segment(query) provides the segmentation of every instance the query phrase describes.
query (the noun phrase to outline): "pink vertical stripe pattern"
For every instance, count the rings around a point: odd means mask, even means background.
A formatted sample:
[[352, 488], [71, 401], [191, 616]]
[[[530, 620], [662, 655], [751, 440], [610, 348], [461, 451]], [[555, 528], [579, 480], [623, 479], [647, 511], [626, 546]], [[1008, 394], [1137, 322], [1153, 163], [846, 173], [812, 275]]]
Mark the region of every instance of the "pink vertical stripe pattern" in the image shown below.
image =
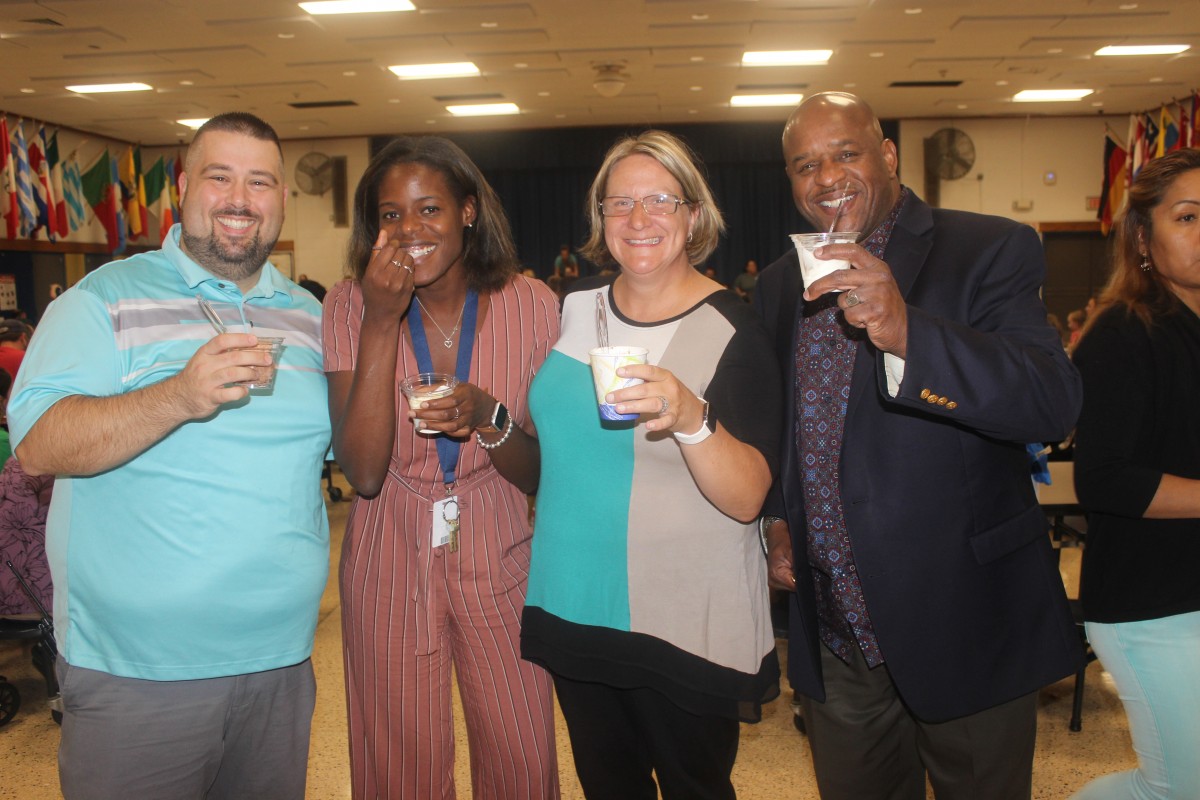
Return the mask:
[[[433, 440], [416, 436], [397, 397], [397, 437], [387, 480], [377, 498], [354, 500], [344, 541], [340, 573], [353, 793], [354, 798], [454, 798], [451, 669], [457, 672], [467, 725], [474, 798], [559, 798], [550, 678], [542, 669], [520, 659], [518, 635], [529, 565], [531, 532], [526, 496], [496, 473], [487, 454], [473, 439], [461, 447], [455, 492], [461, 503], [460, 551], [431, 548], [432, 503], [445, 494]], [[559, 334], [558, 303], [553, 293], [541, 282], [519, 277], [493, 295], [476, 337], [470, 380], [502, 401], [518, 425], [528, 425], [527, 395], [531, 380]], [[347, 280], [334, 286], [325, 302], [324, 340], [326, 372], [353, 370], [363, 309], [359, 285]], [[397, 377], [417, 372], [417, 363], [405, 334], [399, 344]]]

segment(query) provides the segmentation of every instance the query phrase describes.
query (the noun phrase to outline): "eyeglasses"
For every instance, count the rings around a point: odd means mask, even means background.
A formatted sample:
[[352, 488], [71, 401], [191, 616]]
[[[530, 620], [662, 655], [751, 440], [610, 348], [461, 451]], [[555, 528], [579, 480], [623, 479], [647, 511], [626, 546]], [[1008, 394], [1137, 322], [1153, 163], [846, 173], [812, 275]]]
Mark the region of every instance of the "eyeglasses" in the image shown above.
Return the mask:
[[621, 217], [630, 215], [633, 211], [636, 204], [640, 203], [644, 211], [649, 215], [671, 215], [676, 213], [680, 205], [686, 205], [691, 203], [672, 194], [656, 194], [643, 197], [639, 200], [634, 198], [621, 196], [614, 196], [603, 198], [598, 205], [604, 217]]

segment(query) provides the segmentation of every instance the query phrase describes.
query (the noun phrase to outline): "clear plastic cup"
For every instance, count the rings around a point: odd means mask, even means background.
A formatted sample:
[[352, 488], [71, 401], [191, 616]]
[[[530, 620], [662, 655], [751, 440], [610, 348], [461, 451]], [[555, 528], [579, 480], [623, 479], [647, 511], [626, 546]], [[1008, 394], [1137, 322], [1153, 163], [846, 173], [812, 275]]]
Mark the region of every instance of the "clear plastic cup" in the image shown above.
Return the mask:
[[277, 367], [284, 345], [284, 337], [277, 337], [257, 336], [257, 345], [239, 349], [264, 351], [269, 353], [272, 362], [268, 365], [263, 366], [255, 365], [250, 368], [255, 372], [251, 379], [237, 382], [236, 385], [243, 386], [250, 389], [272, 391], [277, 372]]
[[837, 270], [850, 268], [850, 264], [847, 260], [837, 259], [823, 260], [816, 257], [813, 251], [819, 247], [830, 244], [853, 243], [858, 240], [859, 232], [821, 232], [819, 233], [791, 234], [789, 238], [793, 241], [799, 259], [802, 278], [805, 289], [821, 278]]
[[[454, 375], [432, 372], [425, 372], [406, 377], [400, 382], [400, 389], [404, 395], [411, 409], [415, 411], [420, 409], [427, 401], [451, 395], [459, 382]], [[440, 432], [425, 427], [424, 421], [418, 417], [413, 420], [418, 434], [434, 435]]]

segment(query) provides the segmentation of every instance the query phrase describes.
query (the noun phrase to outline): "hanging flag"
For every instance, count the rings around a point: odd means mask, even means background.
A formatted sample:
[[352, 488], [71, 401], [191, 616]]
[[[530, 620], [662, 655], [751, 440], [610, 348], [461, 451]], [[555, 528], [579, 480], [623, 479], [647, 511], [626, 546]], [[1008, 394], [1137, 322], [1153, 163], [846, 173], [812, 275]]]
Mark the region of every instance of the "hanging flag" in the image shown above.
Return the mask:
[[1160, 111], [1160, 125], [1161, 135], [1158, 155], [1160, 156], [1178, 149], [1179, 133], [1178, 125], [1168, 107], [1164, 105]]
[[120, 158], [117, 171], [122, 200], [122, 205], [127, 224], [127, 230], [132, 239], [142, 234], [141, 217], [138, 207], [137, 194], [138, 179], [134, 157], [133, 148], [129, 147]]
[[45, 155], [49, 167], [50, 179], [50, 186], [53, 193], [54, 203], [54, 213], [58, 235], [62, 237], [68, 236], [70, 232], [67, 208], [64, 193], [64, 176], [58, 148], [57, 131], [55, 131], [46, 142]]
[[1158, 125], [1151, 114], [1144, 114], [1142, 118], [1141, 135], [1138, 146], [1138, 156], [1133, 175], [1135, 179], [1143, 166], [1155, 157], [1155, 152], [1159, 131]]
[[1112, 227], [1113, 220], [1124, 201], [1125, 193], [1125, 168], [1128, 154], [1112, 133], [1108, 132], [1105, 143], [1104, 176], [1098, 214], [1103, 235], [1107, 235]]
[[19, 211], [17, 197], [15, 168], [6, 115], [0, 114], [0, 159], [0, 170], [2, 170], [2, 186], [6, 204], [4, 215], [6, 223], [6, 234], [8, 239], [16, 239], [18, 235], [19, 219]]
[[166, 238], [167, 233], [174, 222], [170, 199], [168, 169], [165, 159], [160, 157], [149, 170], [145, 173], [144, 178], [146, 194], [149, 201], [149, 209], [159, 218], [159, 242]]
[[30, 237], [36, 228], [37, 222], [37, 207], [34, 200], [33, 180], [28, 151], [24, 137], [22, 120], [18, 120], [15, 130], [15, 140], [12, 144], [16, 176], [15, 180], [18, 209], [18, 236], [22, 238]]
[[183, 164], [182, 157], [177, 155], [171, 164], [170, 175], [170, 193], [173, 216], [177, 220], [181, 220], [180, 207], [180, 200], [178, 180], [183, 171]]
[[1200, 92], [1197, 92], [1192, 95], [1190, 109], [1191, 108], [1188, 144], [1189, 147], [1200, 147]]
[[137, 211], [139, 219], [139, 226], [143, 236], [149, 237], [150, 233], [148, 216], [147, 197], [141, 159], [141, 151], [140, 146], [134, 150], [135, 173], [137, 177], [136, 189]]
[[114, 198], [111, 160], [108, 151], [104, 149], [95, 163], [81, 175], [81, 185], [83, 197], [92, 208], [105, 230], [108, 250], [116, 252], [120, 241], [119, 230], [118, 208]]
[[73, 232], [82, 228], [85, 223], [85, 201], [78, 161], [74, 151], [66, 161], [63, 168], [64, 192], [64, 206], [66, 207], [69, 230]]
[[31, 239], [38, 229], [45, 229], [47, 239], [52, 242], [56, 240], [56, 220], [53, 215], [53, 200], [51, 194], [49, 172], [44, 156], [43, 128], [39, 126], [38, 133], [29, 140], [27, 149], [32, 178], [31, 184], [36, 211], [35, 227]]
[[118, 164], [116, 159], [110, 159], [110, 190], [113, 204], [116, 209], [117, 223], [116, 227], [118, 239], [114, 255], [123, 253], [126, 249], [128, 233], [128, 224], [121, 184], [118, 173]]
[[1179, 120], [1179, 133], [1178, 148], [1187, 148], [1192, 146], [1191, 137], [1190, 100], [1178, 101], [1177, 105]]

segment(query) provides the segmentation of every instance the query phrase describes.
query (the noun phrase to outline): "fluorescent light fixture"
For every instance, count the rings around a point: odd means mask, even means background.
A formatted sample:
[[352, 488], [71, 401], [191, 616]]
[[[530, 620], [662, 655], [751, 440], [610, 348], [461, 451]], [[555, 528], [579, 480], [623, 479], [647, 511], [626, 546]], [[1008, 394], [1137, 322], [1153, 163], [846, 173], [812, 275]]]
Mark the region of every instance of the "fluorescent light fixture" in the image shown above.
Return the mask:
[[789, 106], [798, 105], [803, 98], [803, 94], [791, 94], [751, 95], [735, 95], [730, 98], [730, 107], [756, 107]]
[[495, 103], [493, 104], [456, 105], [446, 106], [448, 112], [456, 116], [480, 116], [503, 115], [513, 115], [521, 113], [519, 107], [513, 103]]
[[1102, 47], [1093, 54], [1097, 56], [1127, 56], [1150, 55], [1174, 55], [1188, 50], [1191, 45], [1183, 44], [1170, 44], [1168, 45], [1113, 45]]
[[323, 0], [316, 2], [302, 2], [297, 4], [309, 15], [323, 15], [409, 11], [415, 10], [414, 5], [408, 0]]
[[1092, 94], [1094, 90], [1090, 89], [1050, 89], [1046, 90], [1024, 90], [1017, 93], [1011, 98], [1015, 102], [1044, 102], [1067, 101], [1077, 101], [1088, 95]]
[[827, 64], [832, 54], [832, 50], [799, 50], [795, 51], [748, 51], [743, 53], [742, 66], [783, 66], [806, 65], [823, 65]]
[[414, 80], [449, 77], [476, 76], [480, 75], [480, 69], [472, 62], [457, 62], [453, 63], [393, 65], [387, 68], [402, 80]]
[[118, 83], [116, 84], [76, 85], [64, 87], [69, 91], [80, 93], [107, 93], [141, 91], [145, 91], [152, 90], [153, 87], [143, 83]]
[[207, 122], [209, 118], [199, 118], [197, 119], [185, 119], [175, 120], [178, 124], [183, 125], [192, 129], [197, 129]]

